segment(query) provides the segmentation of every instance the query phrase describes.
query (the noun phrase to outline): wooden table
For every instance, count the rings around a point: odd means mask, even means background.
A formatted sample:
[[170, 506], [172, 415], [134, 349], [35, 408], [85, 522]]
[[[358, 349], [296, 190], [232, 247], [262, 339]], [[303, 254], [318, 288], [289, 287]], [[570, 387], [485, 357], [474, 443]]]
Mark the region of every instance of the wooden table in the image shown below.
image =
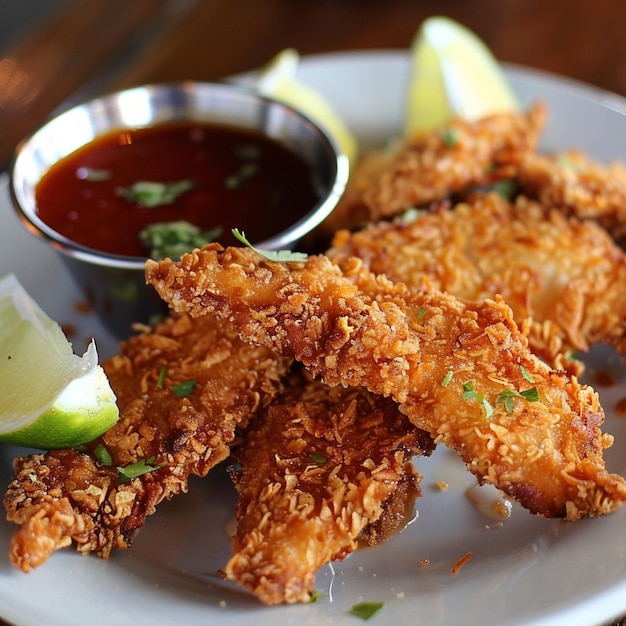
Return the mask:
[[479, 35], [501, 60], [531, 66], [584, 81], [626, 96], [626, 2], [622, 0], [597, 0], [586, 2], [572, 0], [254, 0], [71, 0], [8, 49], [0, 61], [0, 167], [7, 166], [16, 143], [60, 107], [112, 89], [145, 83], [180, 79], [213, 80], [260, 66], [283, 48], [294, 47], [303, 54], [355, 49], [406, 49], [423, 18], [442, 13], [465, 24]]
[[408, 47], [420, 22], [429, 15], [444, 14], [461, 21], [482, 37], [500, 59], [559, 73], [626, 95], [626, 37], [622, 34], [626, 16], [626, 3], [621, 0], [596, 0], [592, 3], [561, 0], [389, 0], [382, 2], [375, 0], [70, 0], [38, 27], [13, 45], [0, 60], [0, 168], [7, 163], [17, 142], [41, 123], [56, 107], [111, 89], [148, 82], [183, 79], [214, 80], [259, 66], [285, 47], [294, 46], [302, 55], [337, 50]]

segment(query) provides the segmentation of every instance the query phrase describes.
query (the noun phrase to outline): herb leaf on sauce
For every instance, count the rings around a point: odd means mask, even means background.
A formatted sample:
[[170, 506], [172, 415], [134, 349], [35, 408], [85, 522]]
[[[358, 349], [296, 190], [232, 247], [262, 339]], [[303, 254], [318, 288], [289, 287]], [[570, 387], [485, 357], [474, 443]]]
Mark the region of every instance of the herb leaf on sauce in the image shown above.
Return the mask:
[[225, 186], [229, 189], [236, 189], [247, 179], [251, 178], [258, 173], [258, 165], [255, 163], [244, 163], [236, 172], [225, 180]]
[[168, 222], [160, 222], [147, 225], [140, 233], [140, 238], [143, 244], [150, 249], [150, 258], [157, 259], [168, 257], [174, 260], [178, 259], [184, 254], [195, 248], [199, 248], [218, 239], [223, 232], [223, 228], [219, 226], [205, 231], [185, 220]]
[[100, 169], [81, 167], [76, 171], [76, 177], [81, 180], [85, 180], [91, 182], [100, 182], [104, 181], [109, 180], [113, 177], [112, 171], [107, 169]]
[[122, 188], [122, 196], [129, 202], [138, 204], [143, 207], [148, 208], [152, 208], [173, 203], [180, 195], [194, 187], [193, 181], [187, 180], [183, 180], [169, 183], [150, 181], [138, 181], [134, 183], [129, 187]]
[[246, 237], [244, 232], [234, 228], [232, 231], [233, 236], [244, 245], [250, 248], [261, 256], [270, 261], [283, 262], [305, 262], [308, 256], [306, 253], [298, 252], [293, 252], [289, 250], [277, 250], [279, 251], [258, 249], [251, 244]]

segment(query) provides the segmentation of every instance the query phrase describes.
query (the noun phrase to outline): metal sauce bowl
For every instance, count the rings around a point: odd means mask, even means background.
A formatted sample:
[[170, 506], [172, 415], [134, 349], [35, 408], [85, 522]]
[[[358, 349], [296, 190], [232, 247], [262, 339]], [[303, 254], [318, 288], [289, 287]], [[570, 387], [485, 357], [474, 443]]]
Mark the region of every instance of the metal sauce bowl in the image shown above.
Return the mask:
[[301, 156], [311, 168], [320, 191], [321, 200], [302, 215], [298, 215], [290, 227], [261, 242], [252, 242], [258, 247], [268, 249], [291, 249], [329, 215], [343, 193], [348, 177], [348, 159], [326, 133], [307, 117], [290, 107], [262, 96], [247, 88], [230, 84], [188, 82], [147, 85], [104, 96], [72, 108], [56, 116], [18, 146], [10, 170], [10, 192], [17, 213], [26, 228], [60, 253], [71, 274], [107, 327], [120, 337], [127, 337], [134, 323], [149, 323], [155, 313], [162, 313], [164, 306], [152, 289], [145, 284], [144, 271], [145, 259], [107, 253], [80, 245], [59, 234], [40, 219], [35, 199], [35, 188], [42, 175], [57, 161], [103, 134], [119, 129], [145, 127], [172, 120], [189, 120], [219, 123], [259, 131], [282, 143]]

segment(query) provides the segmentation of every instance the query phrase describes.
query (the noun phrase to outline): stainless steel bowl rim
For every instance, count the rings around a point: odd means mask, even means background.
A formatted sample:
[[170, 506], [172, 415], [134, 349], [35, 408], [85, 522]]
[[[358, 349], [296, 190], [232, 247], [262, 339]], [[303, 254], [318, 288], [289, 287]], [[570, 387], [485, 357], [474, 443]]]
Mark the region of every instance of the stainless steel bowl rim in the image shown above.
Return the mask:
[[[84, 262], [116, 268], [143, 270], [146, 258], [113, 254], [93, 249], [79, 244], [60, 234], [46, 224], [37, 214], [34, 196], [34, 182], [32, 197], [26, 197], [24, 174], [21, 167], [29, 148], [44, 133], [65, 116], [70, 116], [81, 110], [87, 110], [101, 104], [106, 109], [108, 104], [114, 101], [139, 95], [153, 98], [159, 95], [176, 94], [202, 94], [208, 91], [218, 95], [232, 95], [261, 103], [266, 107], [287, 111], [296, 116], [322, 137], [330, 157], [327, 166], [331, 168], [332, 184], [318, 204], [288, 228], [265, 240], [253, 243], [256, 247], [273, 250], [289, 248], [317, 226], [331, 213], [343, 193], [349, 177], [349, 161], [332, 136], [306, 114], [289, 105], [264, 96], [249, 87], [225, 82], [201, 82], [187, 81], [147, 84], [103, 95], [74, 106], [57, 114], [18, 145], [10, 166], [9, 188], [12, 200], [20, 218], [30, 232], [49, 241], [56, 250]], [[167, 116], [141, 124], [127, 125], [123, 124], [113, 125], [79, 143], [73, 149], [80, 148], [104, 132], [118, 128], [148, 126], [173, 119], [195, 119], [212, 121], [211, 111], [205, 111], [206, 117], [178, 117]], [[57, 158], [65, 156], [74, 150], [69, 150]]]

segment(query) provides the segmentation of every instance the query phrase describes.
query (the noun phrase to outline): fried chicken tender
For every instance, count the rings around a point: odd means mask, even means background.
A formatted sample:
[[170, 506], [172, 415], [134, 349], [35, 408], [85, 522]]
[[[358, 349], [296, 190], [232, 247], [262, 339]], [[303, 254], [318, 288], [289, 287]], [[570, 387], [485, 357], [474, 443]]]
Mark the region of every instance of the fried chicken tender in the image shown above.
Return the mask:
[[571, 359], [573, 351], [587, 351], [590, 345], [602, 342], [612, 343], [619, 351], [626, 352], [626, 256], [606, 231], [596, 224], [566, 217], [558, 210], [549, 210], [521, 195], [513, 204], [496, 193], [475, 197], [472, 201], [434, 212], [422, 212], [412, 221], [380, 222], [353, 234], [345, 230], [338, 232], [327, 255], [340, 265], [355, 255], [373, 272], [404, 283], [411, 289], [435, 288], [463, 299], [478, 301], [500, 294], [513, 311], [514, 319], [528, 333], [531, 350], [555, 368], [580, 375], [583, 363]]
[[[185, 314], [174, 314], [151, 330], [133, 337], [123, 345], [122, 353], [103, 364], [118, 400], [120, 420], [85, 452], [69, 449], [17, 458], [14, 463], [15, 476], [4, 497], [7, 518], [21, 526], [13, 536], [9, 554], [12, 563], [26, 572], [44, 562], [53, 551], [75, 542], [80, 553], [94, 552], [107, 559], [112, 549], [129, 547], [136, 533], [162, 500], [187, 491], [189, 474], [202, 476], [228, 456], [237, 426], [244, 425], [255, 412], [266, 406], [278, 391], [291, 360], [276, 356], [266, 348], [254, 348], [240, 341], [231, 327], [211, 317], [194, 320]], [[121, 479], [117, 468], [147, 461], [152, 470], [126, 482]], [[103, 463], [101, 454], [94, 454], [97, 445], [105, 447], [111, 457], [110, 464]], [[177, 388], [179, 384], [188, 385], [187, 391]]]
[[493, 115], [474, 122], [455, 119], [439, 131], [419, 132], [396, 148], [366, 156], [356, 167], [342, 200], [322, 226], [323, 231], [330, 235], [340, 228], [353, 229], [367, 223], [398, 215], [412, 207], [420, 207], [478, 185], [488, 185], [496, 181], [515, 177], [521, 162], [535, 150], [546, 120], [546, 106], [539, 102], [526, 113], [509, 113]]
[[245, 443], [233, 452], [241, 468], [233, 475], [240, 497], [236, 509], [238, 528], [232, 541], [234, 554], [225, 569], [226, 578], [239, 582], [266, 604], [310, 602], [316, 571], [331, 560], [342, 559], [355, 550], [363, 538], [370, 544], [379, 542], [408, 520], [419, 492], [418, 477], [410, 458], [418, 454], [430, 454], [434, 446], [428, 434], [413, 427], [394, 402], [359, 389], [331, 388], [300, 375], [292, 382], [285, 395], [272, 403], [263, 414], [252, 420], [244, 437]]
[[554, 371], [530, 352], [527, 341], [513, 321], [511, 309], [500, 299], [472, 303], [435, 290], [418, 292], [367, 271], [359, 259], [350, 259], [340, 268], [324, 256], [310, 256], [305, 263], [281, 263], [266, 261], [251, 249], [227, 248], [213, 244], [182, 257], [180, 261], [149, 262], [146, 267], [147, 279], [170, 306], [198, 317], [211, 312], [231, 322], [246, 342], [270, 347], [280, 354], [296, 358], [328, 385], [363, 386], [373, 393], [393, 398], [416, 427], [457, 452], [479, 481], [494, 484], [534, 513], [571, 520], [606, 513], [619, 508], [626, 497], [626, 480], [605, 469], [603, 451], [613, 440], [599, 428], [605, 418], [596, 392], [561, 372]]
[[529, 154], [521, 165], [518, 173], [519, 181], [525, 193], [537, 198], [546, 206], [557, 207], [567, 215], [574, 215], [581, 219], [592, 219], [607, 229], [616, 240], [623, 244], [626, 240], [626, 167], [620, 162], [603, 165], [576, 150], [571, 150], [563, 153], [551, 155]]

